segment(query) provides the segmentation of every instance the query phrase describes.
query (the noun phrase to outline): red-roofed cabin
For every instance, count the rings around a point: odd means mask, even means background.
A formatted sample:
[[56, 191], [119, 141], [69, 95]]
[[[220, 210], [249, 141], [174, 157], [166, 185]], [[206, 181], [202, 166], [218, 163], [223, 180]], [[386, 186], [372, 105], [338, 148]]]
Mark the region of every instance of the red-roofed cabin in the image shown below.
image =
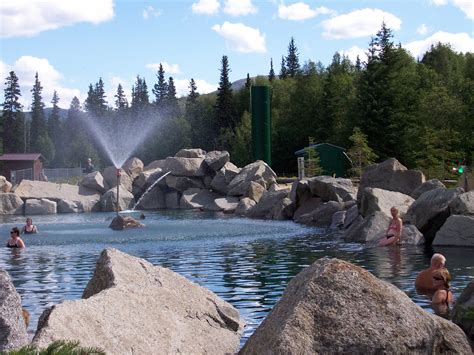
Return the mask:
[[0, 163], [2, 167], [2, 175], [6, 177], [6, 179], [15, 184], [23, 179], [36, 180], [42, 180], [42, 169], [43, 171], [42, 162], [43, 158], [41, 154], [37, 153], [24, 154], [14, 153], [0, 155]]

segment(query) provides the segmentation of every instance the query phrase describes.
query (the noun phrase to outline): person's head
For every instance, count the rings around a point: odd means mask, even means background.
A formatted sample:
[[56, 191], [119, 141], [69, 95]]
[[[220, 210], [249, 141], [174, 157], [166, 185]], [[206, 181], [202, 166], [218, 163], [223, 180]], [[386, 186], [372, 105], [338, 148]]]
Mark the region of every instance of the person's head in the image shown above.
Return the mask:
[[88, 164], [91, 164], [92, 161], [91, 158], [88, 158], [87, 161]]
[[396, 207], [392, 207], [390, 210], [392, 217], [394, 218], [398, 217], [399, 211]]
[[11, 231], [10, 232], [10, 236], [13, 238], [18, 238], [20, 235], [20, 231], [17, 227], [13, 227]]
[[432, 256], [431, 261], [431, 267], [436, 268], [444, 268], [446, 261], [446, 259], [442, 254], [436, 253]]
[[29, 225], [33, 224], [32, 223], [32, 220], [29, 216], [26, 220], [26, 224]]
[[433, 286], [438, 289], [440, 288], [444, 288], [449, 289], [450, 286], [451, 276], [448, 270], [443, 268], [444, 269], [439, 269], [434, 272], [433, 272], [432, 276], [433, 280]]

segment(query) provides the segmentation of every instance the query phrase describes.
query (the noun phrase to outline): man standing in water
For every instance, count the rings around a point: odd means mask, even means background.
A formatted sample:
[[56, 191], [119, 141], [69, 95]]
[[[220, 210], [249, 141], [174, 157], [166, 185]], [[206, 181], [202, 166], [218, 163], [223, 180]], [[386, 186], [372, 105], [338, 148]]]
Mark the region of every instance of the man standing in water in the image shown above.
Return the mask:
[[416, 279], [415, 284], [416, 288], [419, 293], [430, 293], [436, 290], [433, 284], [433, 276], [435, 272], [441, 269], [445, 269], [446, 258], [442, 254], [436, 253], [431, 257], [431, 264], [429, 268], [424, 270], [419, 273]]
[[94, 171], [94, 165], [92, 163], [91, 158], [88, 158], [87, 161], [86, 166], [83, 171], [84, 173], [88, 174]]

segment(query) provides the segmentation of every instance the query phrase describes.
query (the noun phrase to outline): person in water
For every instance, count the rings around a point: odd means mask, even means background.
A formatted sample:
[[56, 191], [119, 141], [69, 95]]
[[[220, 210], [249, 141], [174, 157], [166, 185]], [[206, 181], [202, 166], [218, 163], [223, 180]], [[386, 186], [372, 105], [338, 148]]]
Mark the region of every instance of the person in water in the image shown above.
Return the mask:
[[418, 274], [415, 282], [415, 286], [418, 292], [424, 294], [428, 293], [428, 294], [432, 293], [436, 291], [436, 289], [433, 284], [433, 279], [434, 273], [445, 268], [446, 259], [443, 255], [439, 253], [435, 253], [432, 257], [430, 263], [430, 267], [422, 271]]
[[452, 292], [450, 288], [451, 275], [447, 269], [443, 268], [444, 269], [439, 269], [433, 272], [432, 281], [433, 287], [435, 291], [432, 297], [432, 305], [444, 305], [448, 307], [454, 301], [454, 297]]
[[16, 227], [14, 227], [10, 232], [10, 238], [8, 241], [6, 246], [10, 248], [25, 248], [25, 245], [23, 241], [20, 237], [20, 230]]
[[392, 216], [392, 219], [389, 225], [384, 237], [379, 241], [379, 246], [385, 246], [395, 244], [400, 241], [401, 234], [403, 222], [399, 216], [399, 212], [396, 207], [392, 207], [390, 211]]
[[33, 224], [32, 220], [29, 216], [26, 220], [26, 223], [22, 230], [23, 233], [26, 234], [30, 234], [37, 233], [38, 231], [36, 226], [34, 225]]

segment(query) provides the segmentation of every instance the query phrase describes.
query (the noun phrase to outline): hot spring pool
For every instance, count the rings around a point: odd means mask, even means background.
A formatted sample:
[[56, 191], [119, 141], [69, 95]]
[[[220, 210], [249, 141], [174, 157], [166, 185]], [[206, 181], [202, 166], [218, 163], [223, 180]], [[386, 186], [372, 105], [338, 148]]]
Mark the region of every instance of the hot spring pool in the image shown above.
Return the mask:
[[[70, 214], [33, 217], [33, 221], [38, 227], [40, 233], [33, 235], [21, 235], [28, 247], [23, 251], [0, 247], [0, 267], [8, 271], [25, 307], [31, 314], [30, 331], [35, 331], [39, 316], [45, 308], [67, 299], [78, 299], [93, 273], [96, 260], [103, 248], [112, 247], [170, 269], [211, 290], [236, 307], [247, 323], [242, 343], [250, 336], [279, 298], [290, 279], [306, 266], [325, 256], [335, 257], [349, 261], [365, 268], [380, 278], [397, 286], [422, 307], [431, 312], [428, 299], [415, 293], [414, 283], [417, 273], [428, 266], [431, 256], [435, 252], [443, 253], [447, 258], [447, 265], [453, 276], [453, 289], [456, 297], [474, 277], [474, 248], [391, 247], [367, 249], [359, 244], [345, 243], [325, 235], [323, 230], [299, 225], [292, 222], [268, 221], [244, 219], [226, 215], [192, 211], [161, 211], [157, 212], [146, 212], [145, 228], [122, 231], [112, 231], [108, 227], [114, 213]], [[10, 229], [14, 226], [22, 227], [25, 221], [23, 216], [0, 216], [0, 233], [6, 245]]]

